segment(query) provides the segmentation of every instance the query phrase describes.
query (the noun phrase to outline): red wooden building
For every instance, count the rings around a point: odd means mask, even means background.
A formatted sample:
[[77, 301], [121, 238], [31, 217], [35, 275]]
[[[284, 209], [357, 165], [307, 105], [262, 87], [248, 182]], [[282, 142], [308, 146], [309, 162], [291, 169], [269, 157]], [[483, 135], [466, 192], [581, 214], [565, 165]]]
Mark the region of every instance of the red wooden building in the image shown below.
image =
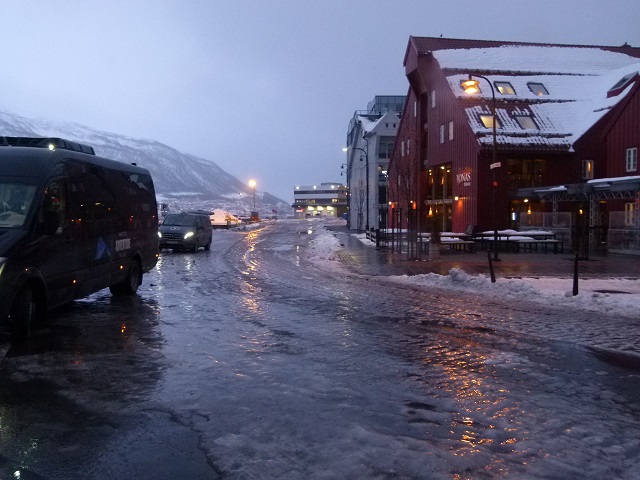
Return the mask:
[[[582, 214], [590, 226], [605, 223], [609, 211], [626, 209], [628, 218], [637, 217], [639, 181], [634, 183], [633, 177], [638, 175], [637, 150], [640, 139], [640, 49], [625, 45], [620, 47], [544, 44], [421, 37], [410, 37], [404, 61], [409, 90], [389, 170], [390, 221], [404, 223], [408, 217], [419, 231], [428, 231], [435, 217], [443, 230], [460, 232], [473, 225], [482, 230], [517, 228], [529, 225], [536, 214], [567, 212], [574, 216]], [[464, 91], [462, 83], [470, 79], [476, 80], [480, 92], [470, 95]], [[623, 184], [624, 195], [614, 191]], [[598, 181], [616, 177], [612, 182]]]

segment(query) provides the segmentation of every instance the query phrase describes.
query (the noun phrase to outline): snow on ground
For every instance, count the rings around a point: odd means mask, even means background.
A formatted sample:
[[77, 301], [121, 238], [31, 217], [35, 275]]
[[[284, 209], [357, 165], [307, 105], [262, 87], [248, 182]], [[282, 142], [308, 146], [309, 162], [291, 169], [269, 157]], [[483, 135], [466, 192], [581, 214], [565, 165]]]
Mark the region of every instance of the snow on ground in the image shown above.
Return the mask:
[[[387, 279], [400, 283], [429, 288], [429, 287], [487, 294], [493, 294], [497, 296], [538, 302], [547, 305], [554, 305], [592, 311], [617, 314], [640, 318], [640, 279], [615, 278], [597, 279], [578, 279], [578, 296], [573, 296], [573, 279], [549, 277], [512, 279], [499, 278], [493, 284], [487, 275], [470, 275], [460, 269], [454, 268], [446, 275], [435, 274], [391, 276]], [[340, 242], [328, 230], [318, 229], [316, 238], [310, 242], [309, 249], [310, 260], [316, 263], [324, 263], [331, 268], [342, 268], [336, 252], [342, 249]], [[364, 234], [356, 235], [361, 239]]]

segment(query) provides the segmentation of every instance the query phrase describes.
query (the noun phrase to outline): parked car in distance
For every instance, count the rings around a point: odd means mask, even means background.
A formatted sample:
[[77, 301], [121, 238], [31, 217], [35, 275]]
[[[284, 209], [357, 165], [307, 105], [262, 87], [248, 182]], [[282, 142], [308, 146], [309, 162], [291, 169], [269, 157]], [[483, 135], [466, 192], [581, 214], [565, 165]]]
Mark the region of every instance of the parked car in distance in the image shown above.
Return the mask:
[[192, 213], [183, 212], [185, 213], [170, 214], [165, 217], [159, 228], [159, 249], [179, 249], [197, 252], [199, 247], [204, 247], [205, 250], [210, 250], [212, 239], [212, 230], [208, 214]]

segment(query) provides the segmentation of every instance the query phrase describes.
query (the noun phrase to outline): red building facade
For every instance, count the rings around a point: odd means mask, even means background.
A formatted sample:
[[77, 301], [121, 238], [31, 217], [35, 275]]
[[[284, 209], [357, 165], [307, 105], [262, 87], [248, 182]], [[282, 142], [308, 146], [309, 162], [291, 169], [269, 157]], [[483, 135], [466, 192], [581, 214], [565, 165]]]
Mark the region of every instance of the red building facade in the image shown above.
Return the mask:
[[[389, 166], [389, 204], [398, 211], [415, 211], [416, 229], [428, 231], [435, 217], [442, 230], [461, 232], [473, 224], [480, 230], [515, 228], [521, 225], [524, 214], [564, 209], [577, 209], [575, 195], [556, 196], [551, 200], [549, 194], [534, 194], [540, 191], [562, 191], [562, 186], [583, 184], [589, 179], [635, 175], [625, 159], [640, 139], [640, 96], [636, 70], [640, 68], [640, 48], [558, 45], [418, 37], [410, 37], [404, 61], [409, 90], [393, 156]], [[479, 82], [481, 93], [474, 95], [465, 94], [460, 83], [470, 76]], [[495, 104], [496, 138], [492, 136], [493, 106]], [[608, 61], [607, 68], [601, 68], [601, 59]], [[612, 88], [627, 77], [627, 84]]]

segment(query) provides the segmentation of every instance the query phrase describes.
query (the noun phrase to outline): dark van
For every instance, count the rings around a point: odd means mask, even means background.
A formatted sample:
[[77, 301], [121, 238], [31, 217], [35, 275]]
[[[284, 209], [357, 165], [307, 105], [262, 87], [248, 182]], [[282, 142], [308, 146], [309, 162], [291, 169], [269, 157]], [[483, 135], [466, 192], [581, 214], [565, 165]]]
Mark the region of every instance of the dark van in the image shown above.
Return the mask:
[[212, 239], [212, 229], [209, 215], [205, 213], [185, 212], [176, 214], [170, 214], [165, 217], [159, 228], [158, 234], [159, 238], [159, 249], [162, 250], [163, 248], [188, 250], [193, 252], [197, 252], [199, 247], [204, 247], [205, 250], [210, 250]]
[[34, 324], [45, 319], [49, 309], [108, 287], [115, 296], [135, 294], [142, 280], [142, 274], [155, 266], [158, 257], [157, 208], [152, 177], [146, 169], [96, 156], [92, 147], [57, 138], [0, 137], [0, 323], [9, 323], [13, 339], [19, 340], [28, 337]]

